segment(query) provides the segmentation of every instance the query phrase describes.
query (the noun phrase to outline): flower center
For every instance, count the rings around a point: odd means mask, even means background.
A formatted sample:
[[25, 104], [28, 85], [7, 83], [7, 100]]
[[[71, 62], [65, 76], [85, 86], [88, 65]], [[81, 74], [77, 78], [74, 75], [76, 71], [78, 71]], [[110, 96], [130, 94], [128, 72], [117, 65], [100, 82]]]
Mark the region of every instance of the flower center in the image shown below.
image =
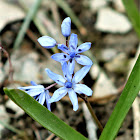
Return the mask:
[[72, 52], [69, 54], [71, 58], [74, 58], [76, 54], [74, 53], [76, 52]]
[[72, 83], [70, 82], [66, 82], [65, 85], [66, 88], [72, 88]]

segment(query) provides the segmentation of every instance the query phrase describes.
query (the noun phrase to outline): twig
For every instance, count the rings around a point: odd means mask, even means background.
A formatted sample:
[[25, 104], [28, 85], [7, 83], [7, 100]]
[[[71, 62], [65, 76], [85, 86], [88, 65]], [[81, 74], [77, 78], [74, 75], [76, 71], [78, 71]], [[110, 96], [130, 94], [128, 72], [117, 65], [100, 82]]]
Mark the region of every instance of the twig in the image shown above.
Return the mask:
[[58, 29], [60, 26], [60, 14], [59, 13], [57, 4], [53, 1], [51, 1], [51, 8], [53, 16], [53, 18], [57, 26]]
[[82, 98], [87, 106], [90, 113], [92, 117], [95, 121], [98, 126], [98, 127], [102, 133], [103, 130], [103, 127], [99, 120], [98, 119], [92, 108], [90, 103], [87, 98], [87, 96], [83, 96], [79, 94], [77, 95], [81, 98]]
[[11, 83], [13, 83], [13, 75], [14, 69], [13, 71], [12, 63], [10, 57], [8, 53], [0, 43], [0, 50], [2, 50], [5, 54], [9, 62], [9, 77], [11, 77]]
[[38, 38], [34, 35], [32, 31], [28, 29], [27, 32], [27, 34], [30, 38], [36, 45], [47, 58], [50, 59], [51, 55], [48, 50], [47, 52], [47, 49], [46, 49], [41, 46], [40, 45], [37, 41]]
[[56, 135], [52, 133], [48, 138], [45, 139], [48, 140], [52, 140], [52, 138]]
[[35, 125], [32, 124], [32, 129], [34, 130], [37, 140], [41, 140], [41, 138], [38, 130], [35, 126]]

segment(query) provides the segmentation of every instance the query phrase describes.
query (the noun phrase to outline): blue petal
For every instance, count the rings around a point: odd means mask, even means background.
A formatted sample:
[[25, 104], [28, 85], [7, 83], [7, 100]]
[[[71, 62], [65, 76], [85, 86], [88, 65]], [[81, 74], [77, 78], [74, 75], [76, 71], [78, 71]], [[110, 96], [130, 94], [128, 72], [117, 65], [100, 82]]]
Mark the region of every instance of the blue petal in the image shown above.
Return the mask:
[[30, 85], [37, 86], [37, 84], [33, 81], [29, 82], [32, 84]]
[[50, 100], [49, 99], [49, 103], [56, 102], [58, 101], [66, 95], [68, 91], [68, 89], [64, 87], [60, 87], [62, 88], [57, 89], [54, 93]]
[[68, 47], [63, 44], [58, 44], [58, 49], [62, 50], [64, 52], [69, 54], [70, 52]]
[[74, 72], [75, 64], [75, 60], [74, 59], [70, 59], [68, 63], [68, 72], [71, 74], [75, 73]]
[[94, 63], [91, 61], [92, 60], [87, 57], [88, 56], [82, 55], [76, 55], [75, 59], [77, 62], [78, 63], [82, 65], [92, 65]]
[[43, 92], [39, 95], [39, 102], [42, 106], [44, 104], [45, 100], [45, 91]]
[[75, 51], [77, 47], [78, 41], [77, 34], [72, 33], [70, 37], [69, 44], [70, 49], [71, 51]]
[[66, 80], [60, 75], [54, 73], [48, 69], [46, 68], [45, 70], [50, 78], [60, 85], [62, 85], [63, 86]]
[[18, 89], [23, 90], [36, 89], [44, 89], [44, 86], [40, 85], [36, 85], [38, 86], [32, 86], [22, 87], [18, 87]]
[[56, 61], [61, 62], [68, 61], [69, 59], [69, 55], [68, 55], [64, 53], [58, 53], [54, 54], [50, 57]]
[[64, 77], [65, 79], [67, 76], [67, 71], [68, 65], [67, 67], [67, 62], [64, 62], [62, 65], [62, 69]]
[[73, 110], [76, 111], [78, 110], [78, 100], [77, 95], [74, 91], [73, 89], [69, 89], [68, 91], [69, 97], [73, 105]]
[[91, 43], [89, 42], [87, 42], [82, 44], [76, 49], [76, 53], [81, 53], [90, 49], [91, 45]]
[[33, 90], [24, 91], [27, 93], [31, 96], [35, 96], [40, 94], [40, 93], [44, 92], [44, 89], [31, 89]]
[[39, 38], [38, 37], [38, 41], [42, 47], [47, 48], [51, 48], [55, 46], [56, 45], [56, 41], [52, 38], [48, 36], [43, 36]]
[[70, 36], [71, 30], [71, 21], [70, 17], [68, 17], [64, 19], [61, 25], [61, 31], [63, 35], [63, 36], [67, 37]]
[[84, 94], [88, 96], [91, 96], [93, 92], [89, 87], [83, 84], [75, 84], [74, 89], [74, 91], [80, 94]]
[[50, 112], [51, 110], [51, 106], [50, 108], [51, 105], [52, 104], [48, 102], [50, 98], [49, 91], [47, 90], [45, 95], [47, 107]]
[[92, 66], [84, 66], [84, 67], [80, 69], [80, 70], [76, 72], [72, 80], [73, 83], [77, 83], [83, 79], [89, 71], [91, 67]]
[[72, 76], [73, 75], [69, 73], [68, 68], [67, 62], [64, 62], [62, 66], [62, 69], [64, 77], [67, 81], [71, 82]]

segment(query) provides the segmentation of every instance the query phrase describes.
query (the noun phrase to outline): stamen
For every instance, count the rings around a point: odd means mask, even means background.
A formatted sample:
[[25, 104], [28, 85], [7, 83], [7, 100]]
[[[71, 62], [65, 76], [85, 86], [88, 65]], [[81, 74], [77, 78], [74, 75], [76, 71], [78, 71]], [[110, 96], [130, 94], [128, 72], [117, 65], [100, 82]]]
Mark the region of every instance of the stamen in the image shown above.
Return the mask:
[[72, 88], [72, 83], [70, 82], [66, 82], [65, 85], [66, 88]]

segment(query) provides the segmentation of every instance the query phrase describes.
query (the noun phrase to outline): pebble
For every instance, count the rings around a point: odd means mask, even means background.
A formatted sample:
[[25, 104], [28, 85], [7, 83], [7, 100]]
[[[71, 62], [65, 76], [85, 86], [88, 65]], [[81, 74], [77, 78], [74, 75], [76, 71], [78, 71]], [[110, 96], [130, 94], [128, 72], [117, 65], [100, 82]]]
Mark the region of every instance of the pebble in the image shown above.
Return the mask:
[[106, 7], [105, 8], [101, 8], [98, 12], [97, 20], [95, 26], [96, 29], [103, 32], [114, 33], [119, 33], [123, 34], [128, 32], [132, 29], [132, 25], [131, 24], [127, 18], [127, 17], [122, 14], [117, 12], [110, 8]]
[[88, 3], [91, 5], [89, 5], [91, 9], [92, 12], [96, 12], [101, 8], [107, 5], [107, 1], [105, 0], [93, 0]]

